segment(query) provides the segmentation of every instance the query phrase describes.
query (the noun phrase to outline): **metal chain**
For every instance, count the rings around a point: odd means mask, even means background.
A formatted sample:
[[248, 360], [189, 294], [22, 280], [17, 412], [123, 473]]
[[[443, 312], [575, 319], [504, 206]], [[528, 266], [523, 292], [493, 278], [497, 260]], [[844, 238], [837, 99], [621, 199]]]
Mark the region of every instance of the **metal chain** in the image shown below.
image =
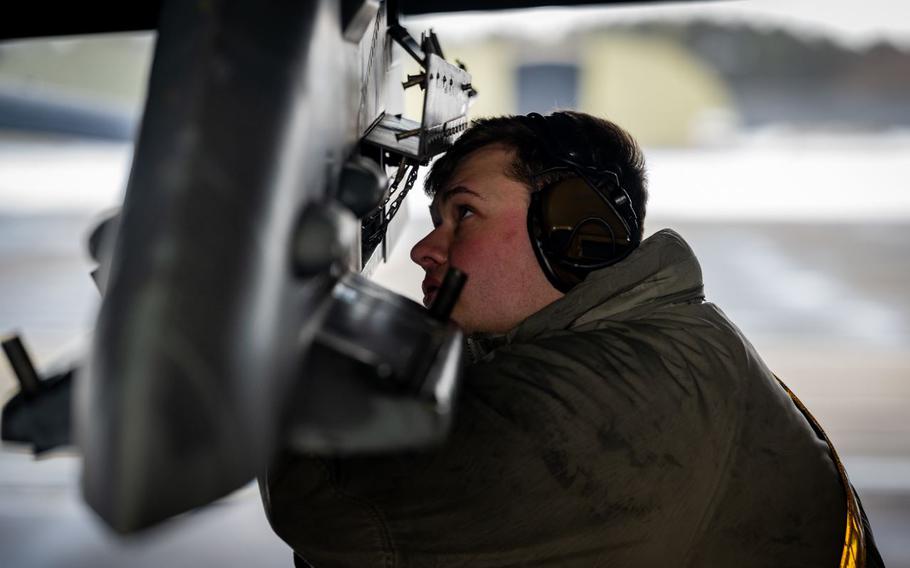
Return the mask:
[[[383, 225], [387, 226], [395, 215], [400, 207], [404, 199], [416, 182], [419, 166], [415, 163], [410, 165], [410, 170], [405, 185], [398, 194], [395, 200], [389, 205]], [[398, 187], [393, 187], [392, 192], [390, 192], [389, 199], [391, 199], [393, 193]], [[400, 178], [396, 180], [396, 186], [400, 183]], [[387, 199], [386, 204], [389, 204]]]
[[[371, 245], [374, 245], [384, 238], [388, 226], [396, 214], [406, 196], [416, 182], [419, 165], [416, 163], [409, 164], [403, 159], [399, 168], [391, 185], [389, 195], [377, 212], [382, 214], [382, 223], [364, 240]], [[407, 178], [405, 179], [405, 169], [408, 169]], [[402, 180], [405, 181], [404, 186], [400, 187]], [[393, 196], [396, 198], [392, 201]]]

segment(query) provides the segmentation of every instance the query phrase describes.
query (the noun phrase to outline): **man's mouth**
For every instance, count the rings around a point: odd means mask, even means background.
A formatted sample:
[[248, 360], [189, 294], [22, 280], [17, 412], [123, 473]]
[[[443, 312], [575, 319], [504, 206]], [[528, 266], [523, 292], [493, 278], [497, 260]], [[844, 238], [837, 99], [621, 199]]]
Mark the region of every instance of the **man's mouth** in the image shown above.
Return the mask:
[[423, 282], [422, 289], [424, 293], [423, 303], [425, 307], [429, 307], [435, 298], [440, 287], [440, 283], [432, 279], [427, 279]]
[[429, 308], [436, 296], [439, 287], [430, 287], [424, 296], [423, 303], [425, 307]]

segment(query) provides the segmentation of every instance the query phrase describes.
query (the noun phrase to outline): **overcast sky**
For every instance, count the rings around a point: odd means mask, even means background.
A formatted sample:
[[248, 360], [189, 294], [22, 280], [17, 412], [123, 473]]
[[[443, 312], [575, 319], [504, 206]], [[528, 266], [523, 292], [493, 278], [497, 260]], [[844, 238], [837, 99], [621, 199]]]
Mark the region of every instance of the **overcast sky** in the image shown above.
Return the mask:
[[512, 31], [544, 37], [565, 33], [581, 25], [634, 21], [658, 18], [676, 19], [692, 17], [753, 22], [753, 24], [787, 28], [808, 34], [831, 37], [849, 45], [862, 45], [886, 39], [910, 48], [910, 2], [902, 0], [725, 0], [716, 2], [700, 2], [646, 6], [616, 6], [601, 8], [536, 9], [490, 13], [477, 13], [454, 15], [434, 15], [412, 20], [417, 28], [432, 27], [448, 36], [468, 36], [481, 33]]

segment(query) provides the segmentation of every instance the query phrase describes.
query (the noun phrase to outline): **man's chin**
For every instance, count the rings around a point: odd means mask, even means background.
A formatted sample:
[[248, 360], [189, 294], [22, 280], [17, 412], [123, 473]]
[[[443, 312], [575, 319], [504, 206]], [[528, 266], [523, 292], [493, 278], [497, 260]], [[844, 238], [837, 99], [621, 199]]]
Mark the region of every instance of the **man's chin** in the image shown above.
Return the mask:
[[[465, 335], [468, 336], [478, 333], [486, 333], [489, 326], [485, 326], [482, 319], [474, 318], [470, 317], [470, 314], [465, 313], [460, 304], [456, 305], [449, 317], [449, 320], [460, 328]], [[429, 303], [431, 305], [432, 298]]]

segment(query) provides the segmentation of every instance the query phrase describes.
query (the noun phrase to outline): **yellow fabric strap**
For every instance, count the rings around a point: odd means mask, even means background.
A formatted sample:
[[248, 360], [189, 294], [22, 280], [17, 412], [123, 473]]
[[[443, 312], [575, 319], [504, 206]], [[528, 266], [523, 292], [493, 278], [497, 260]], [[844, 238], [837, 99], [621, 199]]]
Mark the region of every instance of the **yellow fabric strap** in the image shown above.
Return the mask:
[[847, 499], [847, 507], [846, 526], [843, 549], [839, 566], [843, 568], [865, 568], [866, 553], [865, 540], [858, 501], [848, 478], [847, 473], [832, 443], [818, 422], [796, 395], [775, 375], [777, 380], [787, 393], [796, 406], [806, 418], [818, 435], [822, 437], [827, 444], [830, 452], [839, 474]]

